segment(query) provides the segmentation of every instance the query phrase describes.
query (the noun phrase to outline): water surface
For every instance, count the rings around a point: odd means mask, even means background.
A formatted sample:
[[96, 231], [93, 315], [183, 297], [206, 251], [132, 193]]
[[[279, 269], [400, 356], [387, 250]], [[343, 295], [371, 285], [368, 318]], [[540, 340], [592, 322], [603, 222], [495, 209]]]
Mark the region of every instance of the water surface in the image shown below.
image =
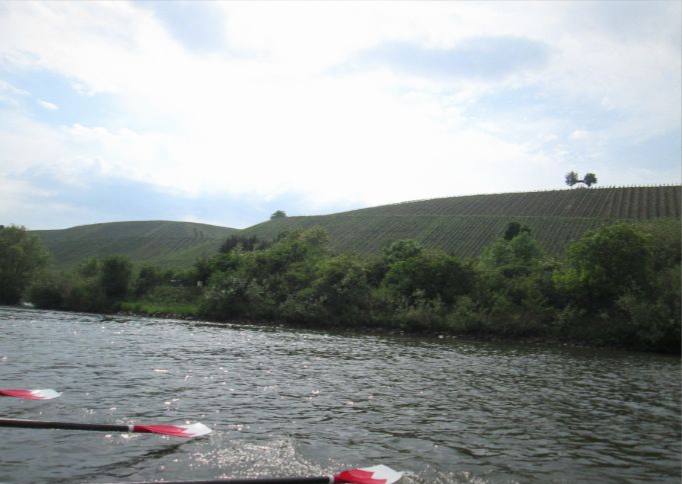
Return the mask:
[[0, 482], [113, 482], [328, 474], [340, 469], [382, 463], [409, 473], [405, 483], [610, 482], [680, 482], [681, 423], [680, 358], [647, 354], [522, 344], [498, 344], [320, 332], [239, 325], [229, 325], [0, 308], [0, 387], [54, 388], [65, 393], [61, 398], [46, 403], [0, 398], [0, 415], [15, 418], [113, 423], [201, 421], [215, 430], [210, 436], [193, 440], [180, 440], [152, 435], [0, 428]]

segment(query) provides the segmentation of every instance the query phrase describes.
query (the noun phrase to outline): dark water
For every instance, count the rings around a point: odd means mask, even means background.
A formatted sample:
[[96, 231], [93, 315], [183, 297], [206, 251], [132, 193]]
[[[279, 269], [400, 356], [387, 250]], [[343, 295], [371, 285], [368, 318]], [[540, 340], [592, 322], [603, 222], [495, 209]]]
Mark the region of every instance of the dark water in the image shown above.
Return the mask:
[[273, 328], [216, 325], [0, 308], [0, 387], [54, 388], [65, 393], [49, 403], [0, 398], [0, 414], [8, 417], [112, 423], [201, 421], [214, 429], [213, 435], [196, 440], [181, 440], [151, 435], [0, 428], [0, 482], [89, 482], [261, 476], [316, 475], [346, 468], [382, 463], [409, 473], [404, 483], [474, 482], [680, 482], [681, 423], [680, 360], [676, 358], [644, 354], [509, 344], [476, 343], [360, 335], [338, 335]]

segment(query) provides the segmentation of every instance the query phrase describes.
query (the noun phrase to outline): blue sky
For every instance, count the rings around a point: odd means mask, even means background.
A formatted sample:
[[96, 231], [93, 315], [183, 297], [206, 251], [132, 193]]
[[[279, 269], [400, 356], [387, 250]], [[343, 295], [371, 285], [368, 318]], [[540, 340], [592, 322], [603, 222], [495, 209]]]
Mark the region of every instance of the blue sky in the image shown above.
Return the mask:
[[266, 220], [273, 211], [283, 209], [291, 215], [319, 214], [400, 201], [467, 194], [564, 188], [563, 175], [569, 170], [597, 172], [600, 186], [681, 183], [681, 8], [679, 2], [435, 2], [431, 3], [279, 2], [144, 2], [0, 3], [0, 224], [20, 224], [36, 230], [118, 220], [190, 220], [242, 228]]

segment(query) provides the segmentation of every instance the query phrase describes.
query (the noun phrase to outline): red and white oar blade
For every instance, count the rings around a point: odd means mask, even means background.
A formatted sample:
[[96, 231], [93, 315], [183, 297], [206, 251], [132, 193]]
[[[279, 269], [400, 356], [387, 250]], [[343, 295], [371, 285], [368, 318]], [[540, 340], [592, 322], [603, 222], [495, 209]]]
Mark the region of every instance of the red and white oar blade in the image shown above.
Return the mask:
[[17, 398], [33, 400], [49, 400], [60, 396], [62, 394], [52, 389], [37, 389], [33, 390], [27, 389], [4, 389], [0, 389], [0, 396], [14, 397]]
[[152, 433], [171, 436], [191, 438], [203, 436], [213, 432], [210, 428], [201, 423], [197, 423], [189, 425], [170, 425], [166, 424], [142, 425], [136, 425], [132, 426], [132, 432]]
[[334, 476], [334, 483], [369, 484], [391, 484], [398, 481], [402, 477], [403, 473], [394, 470], [384, 465], [378, 465], [366, 468], [345, 470]]

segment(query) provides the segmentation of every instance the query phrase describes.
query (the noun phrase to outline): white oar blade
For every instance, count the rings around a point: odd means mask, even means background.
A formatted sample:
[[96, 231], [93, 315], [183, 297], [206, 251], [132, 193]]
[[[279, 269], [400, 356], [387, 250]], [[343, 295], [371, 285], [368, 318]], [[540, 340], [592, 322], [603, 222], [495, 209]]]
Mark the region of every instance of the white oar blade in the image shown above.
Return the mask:
[[211, 433], [212, 431], [208, 426], [198, 422], [193, 424], [181, 426], [183, 427], [188, 437], [198, 437], [206, 435]]
[[50, 400], [58, 397], [62, 394], [52, 389], [37, 389], [33, 390], [27, 389], [0, 389], [0, 396], [5, 396], [33, 400]]
[[202, 423], [196, 423], [189, 425], [175, 425], [163, 424], [141, 425], [131, 425], [131, 431], [134, 432], [153, 433], [170, 436], [190, 438], [198, 437], [209, 434], [213, 431]]
[[44, 400], [48, 400], [56, 398], [62, 395], [61, 393], [56, 391], [52, 389], [37, 389], [30, 392], [38, 399]]
[[392, 484], [402, 478], [403, 473], [394, 470], [384, 465], [377, 465], [371, 467], [365, 468], [346, 470], [334, 476], [334, 483], [363, 484]]

